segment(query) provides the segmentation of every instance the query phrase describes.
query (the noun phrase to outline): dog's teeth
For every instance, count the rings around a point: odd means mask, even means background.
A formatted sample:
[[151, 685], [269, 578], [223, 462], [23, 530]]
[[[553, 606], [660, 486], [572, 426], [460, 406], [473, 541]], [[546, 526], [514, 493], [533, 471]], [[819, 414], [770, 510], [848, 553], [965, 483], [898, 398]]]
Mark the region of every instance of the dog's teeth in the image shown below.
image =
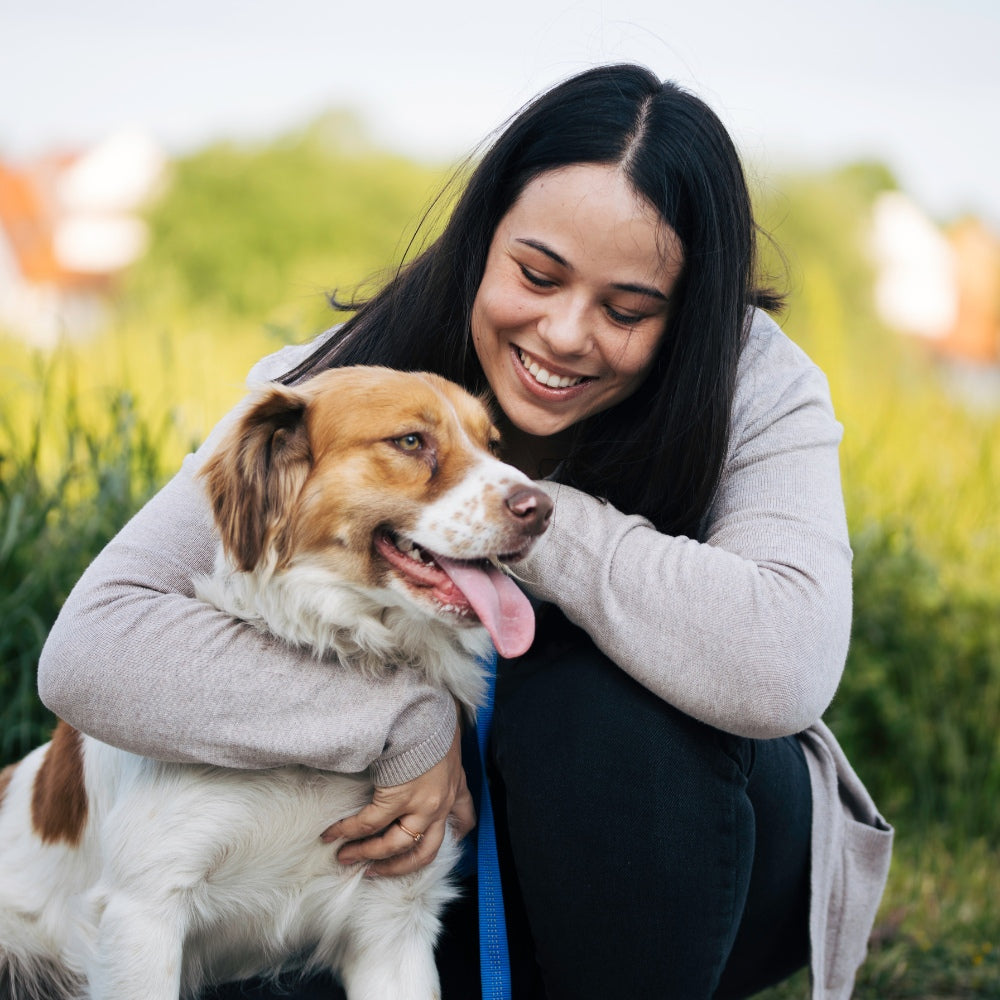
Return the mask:
[[414, 542], [407, 540], [399, 546], [400, 550], [409, 557], [414, 560], [423, 563], [428, 563], [431, 561], [423, 550]]

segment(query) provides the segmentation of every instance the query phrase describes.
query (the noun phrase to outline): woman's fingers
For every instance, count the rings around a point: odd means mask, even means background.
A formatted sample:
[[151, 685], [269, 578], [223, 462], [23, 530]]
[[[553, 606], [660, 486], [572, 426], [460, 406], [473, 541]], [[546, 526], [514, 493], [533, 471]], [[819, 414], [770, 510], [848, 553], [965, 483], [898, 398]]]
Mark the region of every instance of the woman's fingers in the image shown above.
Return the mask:
[[[351, 841], [344, 845], [338, 853], [338, 860], [343, 864], [349, 865], [367, 861], [381, 861], [412, 854], [431, 860], [439, 848], [444, 834], [442, 824], [429, 824], [415, 837], [403, 830], [395, 821], [377, 834], [364, 839]], [[407, 816], [410, 821], [406, 828], [415, 832], [420, 821], [415, 816]], [[439, 835], [435, 827], [439, 825], [442, 827]]]
[[461, 764], [460, 735], [457, 727], [453, 743], [445, 758], [423, 775], [409, 782], [396, 786], [376, 788], [372, 801], [357, 813], [332, 824], [321, 836], [325, 842], [347, 840], [337, 853], [338, 860], [344, 864], [371, 862], [369, 871], [375, 874], [401, 874], [414, 871], [433, 860], [442, 845], [451, 815], [454, 834], [460, 840], [475, 826], [475, 811]]
[[394, 821], [397, 814], [394, 806], [381, 803], [378, 799], [376, 791], [376, 798], [355, 815], [346, 817], [326, 829], [321, 836], [322, 841], [329, 843], [341, 839], [356, 841], [374, 837], [386, 830]]
[[368, 875], [390, 876], [407, 874], [418, 870], [431, 862], [436, 856], [443, 842], [447, 827], [446, 821], [439, 821], [430, 825], [418, 842], [404, 833], [408, 843], [404, 850], [389, 857], [372, 861], [368, 868]]

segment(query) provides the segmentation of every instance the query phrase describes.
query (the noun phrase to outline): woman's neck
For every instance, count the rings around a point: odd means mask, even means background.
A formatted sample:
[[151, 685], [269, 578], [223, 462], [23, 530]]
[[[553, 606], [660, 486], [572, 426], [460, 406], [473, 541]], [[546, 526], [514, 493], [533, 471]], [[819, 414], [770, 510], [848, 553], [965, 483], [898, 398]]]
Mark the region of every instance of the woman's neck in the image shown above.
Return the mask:
[[568, 452], [568, 432], [562, 432], [555, 435], [540, 437], [523, 432], [504, 417], [498, 423], [502, 437], [502, 459], [520, 470], [533, 479], [542, 479], [552, 474]]

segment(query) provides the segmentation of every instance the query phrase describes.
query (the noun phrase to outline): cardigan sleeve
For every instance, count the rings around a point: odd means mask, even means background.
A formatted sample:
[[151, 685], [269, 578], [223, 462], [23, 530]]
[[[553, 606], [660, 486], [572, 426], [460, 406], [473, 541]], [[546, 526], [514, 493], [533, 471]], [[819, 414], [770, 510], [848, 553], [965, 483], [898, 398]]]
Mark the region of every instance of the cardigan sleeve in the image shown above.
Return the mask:
[[846, 656], [851, 621], [851, 557], [839, 475], [838, 448], [843, 431], [834, 416], [825, 377], [764, 314], [758, 314], [742, 359], [728, 457], [702, 542], [659, 533], [649, 522], [564, 485], [546, 483], [556, 502], [551, 528], [516, 572], [535, 597], [556, 603], [618, 665], [655, 694], [701, 721], [737, 735], [770, 738], [799, 732], [820, 718], [837, 688]]
[[[192, 578], [212, 570], [217, 541], [207, 499], [193, 475], [235, 410], [179, 472], [121, 531], [87, 569], [65, 603], [43, 649], [39, 667], [39, 690], [43, 701], [56, 714], [84, 732], [123, 749], [163, 760], [203, 762], [227, 767], [260, 768], [296, 763], [343, 772], [359, 772], [370, 767], [377, 784], [397, 784], [422, 774], [443, 757], [451, 743], [457, 718], [452, 698], [423, 683], [413, 671], [400, 669], [374, 680], [290, 646], [203, 603], [194, 596]], [[253, 370], [253, 381], [275, 376], [293, 360], [286, 350]]]

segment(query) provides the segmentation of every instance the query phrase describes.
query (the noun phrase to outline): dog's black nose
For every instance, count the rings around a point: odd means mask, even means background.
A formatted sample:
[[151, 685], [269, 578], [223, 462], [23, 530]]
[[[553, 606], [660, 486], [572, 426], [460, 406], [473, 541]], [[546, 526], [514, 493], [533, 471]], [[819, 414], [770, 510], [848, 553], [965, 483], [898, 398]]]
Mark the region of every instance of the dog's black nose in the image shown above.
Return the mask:
[[506, 506], [520, 523], [521, 529], [528, 535], [538, 535], [545, 531], [549, 521], [553, 507], [552, 501], [544, 492], [534, 487], [519, 487], [506, 498]]

